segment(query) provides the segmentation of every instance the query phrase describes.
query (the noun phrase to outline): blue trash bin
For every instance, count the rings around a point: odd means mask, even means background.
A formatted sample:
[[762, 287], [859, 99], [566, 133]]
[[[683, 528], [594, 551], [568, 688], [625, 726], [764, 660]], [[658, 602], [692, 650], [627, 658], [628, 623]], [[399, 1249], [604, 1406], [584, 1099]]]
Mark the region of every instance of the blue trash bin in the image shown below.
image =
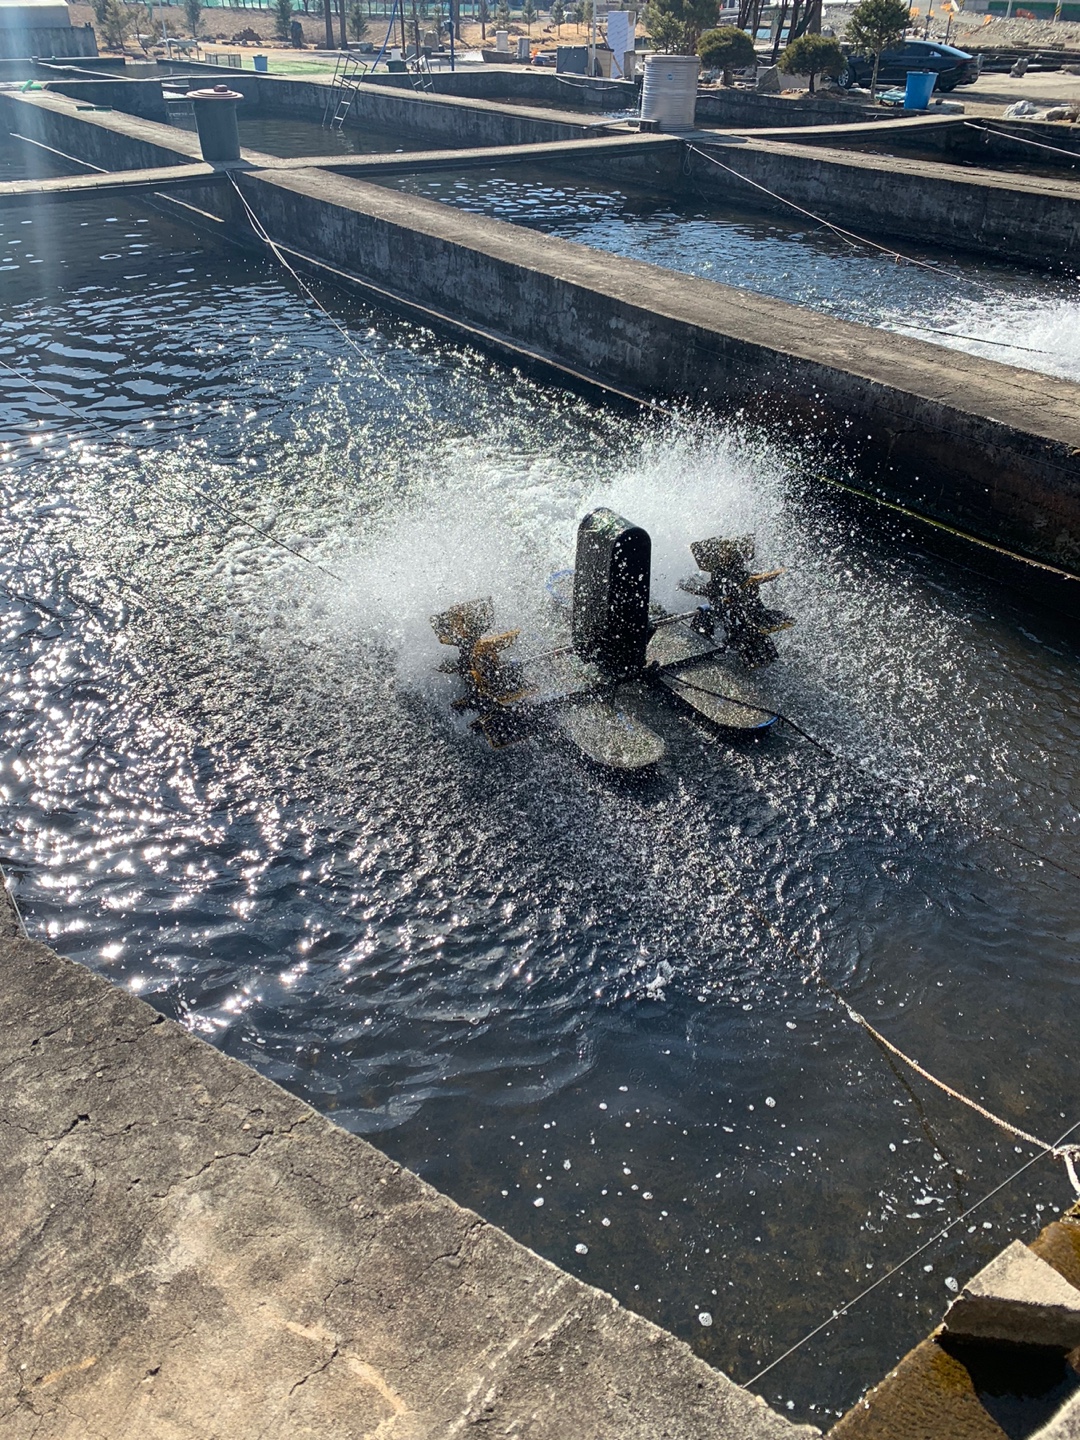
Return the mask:
[[921, 110], [928, 107], [936, 80], [936, 73], [914, 71], [906, 74], [904, 109]]
[[253, 58], [254, 71], [264, 73], [268, 73], [268, 56], [256, 54]]

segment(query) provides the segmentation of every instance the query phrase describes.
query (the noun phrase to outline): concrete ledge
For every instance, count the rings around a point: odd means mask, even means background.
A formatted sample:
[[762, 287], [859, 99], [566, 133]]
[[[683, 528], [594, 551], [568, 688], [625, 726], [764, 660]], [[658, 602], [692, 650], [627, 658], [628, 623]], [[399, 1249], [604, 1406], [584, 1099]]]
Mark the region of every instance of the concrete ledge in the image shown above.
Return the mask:
[[203, 163], [197, 135], [175, 127], [123, 113], [78, 111], [75, 101], [65, 96], [40, 91], [26, 94], [0, 92], [0, 118], [9, 130], [71, 155], [88, 166], [120, 171]]
[[230, 1060], [87, 970], [13, 934], [13, 919], [0, 898], [0, 1185], [0, 1291], [5, 1345], [0, 1353], [0, 1431], [7, 1440], [245, 1440], [311, 1435], [323, 1440], [440, 1440], [469, 1433], [549, 1440], [783, 1440], [818, 1432], [793, 1425], [694, 1356], [687, 1346], [532, 1253], [236, 1061]]
[[944, 1331], [952, 1335], [1024, 1345], [1038, 1345], [1071, 1350], [1080, 1345], [1080, 1291], [1020, 1241], [1016, 1241], [968, 1281], [945, 1315]]
[[165, 167], [146, 170], [17, 181], [0, 182], [0, 206], [5, 200], [18, 201], [33, 197], [35, 201], [62, 200], [71, 196], [110, 194], [172, 188], [195, 182], [201, 183], [218, 175], [224, 180], [226, 172], [204, 163]]

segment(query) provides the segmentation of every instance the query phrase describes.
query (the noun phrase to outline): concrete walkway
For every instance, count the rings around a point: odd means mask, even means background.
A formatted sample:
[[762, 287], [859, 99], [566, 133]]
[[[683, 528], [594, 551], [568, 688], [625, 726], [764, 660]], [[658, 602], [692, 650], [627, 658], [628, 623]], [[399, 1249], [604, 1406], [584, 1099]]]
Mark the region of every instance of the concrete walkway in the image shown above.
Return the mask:
[[123, 991], [19, 934], [5, 896], [0, 899], [0, 1194], [0, 1434], [7, 1440], [357, 1440], [444, 1440], [472, 1434], [530, 1440], [791, 1440], [818, 1432], [793, 1425], [694, 1356], [686, 1345], [553, 1266], [236, 1061], [226, 1058]]

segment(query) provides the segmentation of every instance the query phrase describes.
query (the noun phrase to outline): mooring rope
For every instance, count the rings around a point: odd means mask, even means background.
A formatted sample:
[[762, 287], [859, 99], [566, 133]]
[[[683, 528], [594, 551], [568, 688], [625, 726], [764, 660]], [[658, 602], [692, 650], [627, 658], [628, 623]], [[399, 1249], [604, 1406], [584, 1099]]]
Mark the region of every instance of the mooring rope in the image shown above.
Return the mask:
[[[935, 1087], [1015, 1138], [1038, 1147], [1062, 1161], [1076, 1195], [1080, 1198], [1080, 1178], [1075, 1167], [1080, 1154], [1080, 1145], [1063, 1146], [1046, 1142], [991, 1111], [933, 1074], [874, 1027], [822, 974], [818, 962], [785, 933], [749, 896], [745, 895], [721, 869], [717, 875], [729, 897], [737, 899], [807, 970], [810, 977], [842, 1007], [846, 1014], [888, 1052]], [[676, 678], [679, 685], [748, 709], [752, 709], [788, 725], [819, 750], [865, 774], [861, 769], [823, 744], [783, 713], [689, 682]], [[993, 837], [1013, 843], [1006, 835]], [[1077, 874], [1063, 866], [1058, 866], [1070, 874]]]
[[962, 281], [989, 293], [990, 287], [984, 282], [965, 275], [955, 273], [928, 261], [917, 259], [848, 230], [821, 217], [754, 180], [690, 142], [686, 142], [687, 153], [696, 154], [780, 203], [788, 206], [803, 216], [828, 229], [853, 248], [860, 245], [876, 250], [898, 262], [909, 264], [948, 279], [953, 282]]
[[1044, 1146], [1038, 1154], [1027, 1161], [987, 1194], [957, 1216], [881, 1276], [834, 1311], [824, 1320], [744, 1383], [754, 1385], [797, 1351], [843, 1316], [868, 1295], [892, 1278], [914, 1260], [1010, 1185], [1046, 1155], [1064, 1148], [1074, 1151], [1080, 1149], [1077, 1145], [1065, 1146], [1064, 1142], [1080, 1127], [1079, 1121], [1068, 1128], [1052, 1146]]
[[1006, 1133], [1033, 1146], [1063, 1163], [1076, 1196], [1080, 1199], [1080, 1177], [1075, 1164], [1080, 1158], [1080, 1143], [1064, 1144], [1060, 1141], [1047, 1142], [1015, 1125], [937, 1077], [918, 1061], [902, 1050], [872, 1025], [824, 976], [817, 961], [776, 925], [769, 915], [734, 884], [721, 868], [716, 875], [728, 895], [743, 905], [763, 927], [807, 969], [809, 977], [839, 1005], [849, 1017], [889, 1053], [942, 1092], [970, 1109]]
[[23, 916], [10, 882], [9, 878], [2, 864], [0, 864], [0, 882], [6, 893], [15, 916], [18, 929], [23, 939], [29, 939], [29, 933]]
[[967, 334], [960, 332], [920, 324], [904, 319], [896, 319], [893, 323], [902, 328], [967, 340], [978, 344], [996, 346], [1012, 350], [1049, 355], [1057, 353], [1040, 347], [1034, 347]]
[[991, 128], [985, 125], [980, 125], [966, 120], [962, 123], [967, 127], [999, 138], [1003, 138], [1070, 157], [1080, 164], [1080, 152], [1068, 150], [1063, 148]]
[[404, 395], [404, 385], [385, 374], [359, 346], [350, 332], [317, 297], [314, 292], [287, 259], [282, 248], [269, 234], [240, 188], [233, 174], [229, 171], [229, 180], [246, 213], [256, 236], [267, 246], [314, 306], [333, 326], [344, 339], [349, 346], [378, 379], [398, 395]]

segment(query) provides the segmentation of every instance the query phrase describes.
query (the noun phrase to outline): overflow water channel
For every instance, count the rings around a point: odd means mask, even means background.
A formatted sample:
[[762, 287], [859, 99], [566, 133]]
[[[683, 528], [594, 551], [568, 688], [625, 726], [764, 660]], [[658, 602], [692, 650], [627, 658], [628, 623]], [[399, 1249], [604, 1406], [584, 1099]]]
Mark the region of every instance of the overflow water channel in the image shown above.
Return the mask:
[[[114, 197], [0, 215], [0, 356], [54, 396], [5, 377], [0, 489], [3, 727], [0, 803], [10, 871], [30, 930], [313, 1103], [543, 1254], [689, 1341], [700, 1354], [743, 1382], [1020, 1167], [1031, 1152], [893, 1063], [816, 983], [824, 978], [894, 1041], [960, 1090], [1049, 1140], [1074, 1122], [1079, 895], [1076, 872], [1080, 659], [1074, 627], [920, 551], [913, 535], [821, 500], [812, 438], [784, 446], [702, 414], [657, 423], [537, 382], [328, 288], [319, 296], [348, 330], [348, 342], [271, 260], [218, 248], [157, 214]], [[788, 566], [774, 600], [798, 618], [771, 678], [786, 710], [832, 755], [779, 728], [762, 742], [732, 746], [677, 715], [649, 713], [670, 751], [653, 782], [626, 790], [536, 740], [493, 754], [451, 720], [428, 616], [452, 601], [491, 592], [500, 619], [544, 643], [546, 576], [570, 561], [578, 518], [607, 503], [652, 531], [656, 597], [674, 604], [694, 538], [753, 530], [764, 562]], [[1042, 1160], [762, 1382], [768, 1401], [826, 1426], [936, 1322], [958, 1284], [1017, 1234], [1030, 1235], [1071, 1200], [1062, 1168]]]
[[890, 329], [997, 361], [1076, 380], [1080, 378], [1080, 282], [1075, 275], [1044, 275], [1021, 267], [960, 256], [951, 251], [900, 243], [897, 249], [921, 264], [900, 264], [892, 257], [845, 241], [824, 226], [793, 214], [791, 219], [723, 205], [703, 196], [677, 199], [627, 184], [577, 177], [550, 168], [515, 165], [502, 168], [390, 176], [380, 183], [414, 194], [680, 272], [773, 296], [845, 319]]

